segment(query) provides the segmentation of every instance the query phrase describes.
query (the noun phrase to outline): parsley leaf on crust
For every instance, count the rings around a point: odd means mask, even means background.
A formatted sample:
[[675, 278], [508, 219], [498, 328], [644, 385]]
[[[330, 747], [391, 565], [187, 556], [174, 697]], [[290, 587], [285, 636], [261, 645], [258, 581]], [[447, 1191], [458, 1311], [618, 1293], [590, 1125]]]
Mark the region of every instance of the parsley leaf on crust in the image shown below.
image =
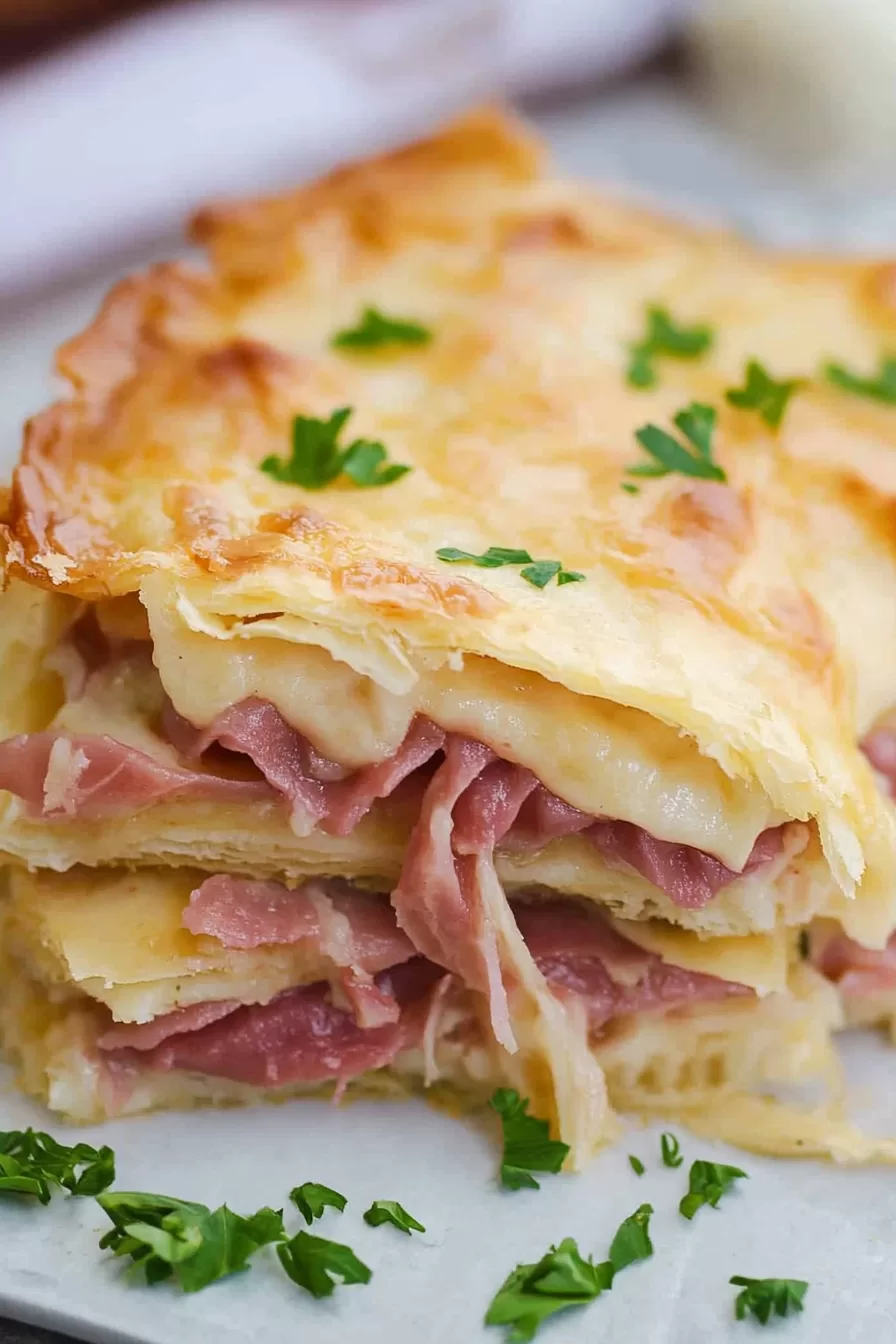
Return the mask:
[[384, 445], [377, 441], [357, 439], [345, 447], [340, 446], [339, 437], [353, 410], [347, 406], [336, 409], [327, 420], [298, 415], [293, 418], [291, 454], [289, 460], [271, 454], [259, 464], [261, 470], [281, 483], [297, 485], [309, 490], [323, 489], [344, 473], [359, 487], [383, 486], [397, 480], [411, 470], [410, 466], [394, 463], [385, 465], [388, 454]]
[[829, 363], [824, 366], [823, 373], [828, 382], [845, 391], [891, 405], [896, 405], [896, 357], [885, 356], [880, 359], [877, 375], [868, 377], [854, 374], [843, 366], [835, 363]]
[[739, 409], [753, 409], [773, 430], [779, 427], [790, 398], [803, 383], [801, 379], [776, 381], [758, 361], [750, 360], [746, 367], [744, 387], [726, 390], [726, 401]]
[[375, 307], [367, 306], [354, 327], [345, 328], [335, 333], [330, 342], [333, 348], [354, 351], [367, 351], [391, 345], [423, 346], [432, 340], [432, 332], [421, 324], [411, 320], [390, 317]]
[[642, 477], [663, 477], [673, 473], [726, 483], [727, 474], [712, 457], [712, 438], [715, 426], [716, 413], [713, 407], [699, 403], [691, 403], [674, 417], [674, 423], [686, 440], [687, 445], [656, 425], [649, 424], [636, 431], [635, 437], [654, 461], [626, 468], [626, 475]]
[[680, 359], [695, 359], [708, 351], [713, 343], [713, 331], [703, 323], [691, 326], [679, 325], [664, 306], [649, 306], [646, 315], [646, 332], [642, 339], [630, 347], [630, 358], [626, 376], [630, 385], [646, 389], [654, 386], [659, 381], [654, 362], [659, 355]]

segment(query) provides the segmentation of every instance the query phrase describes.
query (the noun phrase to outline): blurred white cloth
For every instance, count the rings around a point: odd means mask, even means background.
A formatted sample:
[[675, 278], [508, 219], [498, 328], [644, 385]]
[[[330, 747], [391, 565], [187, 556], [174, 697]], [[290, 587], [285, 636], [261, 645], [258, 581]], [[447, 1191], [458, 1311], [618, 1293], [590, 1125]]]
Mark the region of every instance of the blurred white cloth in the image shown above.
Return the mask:
[[619, 69], [661, 42], [682, 0], [202, 0], [126, 22], [80, 45], [6, 77], [0, 84], [0, 293], [22, 291], [101, 258], [105, 252], [173, 230], [193, 207], [211, 197], [269, 188], [319, 172], [340, 160], [402, 140], [476, 98], [496, 92], [534, 91]]

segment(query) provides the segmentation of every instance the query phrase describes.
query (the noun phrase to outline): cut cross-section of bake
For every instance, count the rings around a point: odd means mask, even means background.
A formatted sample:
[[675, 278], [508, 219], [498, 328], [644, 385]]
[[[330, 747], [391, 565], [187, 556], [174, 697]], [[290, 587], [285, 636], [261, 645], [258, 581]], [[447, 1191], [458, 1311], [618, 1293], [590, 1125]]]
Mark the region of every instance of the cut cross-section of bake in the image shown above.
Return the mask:
[[[552, 174], [528, 133], [502, 114], [483, 110], [419, 144], [347, 169], [284, 197], [203, 211], [192, 226], [210, 267], [163, 266], [123, 282], [57, 360], [69, 396], [30, 421], [10, 492], [0, 496], [0, 542], [8, 585], [0, 604], [0, 851], [38, 874], [16, 877], [8, 925], [5, 1033], [30, 1087], [73, 1116], [287, 1090], [441, 1080], [473, 1096], [510, 1081], [583, 1161], [613, 1130], [611, 1106], [696, 1111], [770, 1079], [828, 1071], [836, 994], [798, 955], [797, 930], [819, 919], [860, 948], [883, 949], [896, 924], [896, 826], [885, 778], [886, 715], [896, 700], [896, 556], [888, 519], [896, 477], [896, 410], [888, 393], [887, 339], [896, 321], [888, 266], [782, 257], [614, 202]], [[128, 950], [128, 890], [146, 918], [175, 919], [152, 970], [132, 981], [111, 965], [79, 976], [46, 911], [102, 910], [103, 940]], [[389, 927], [374, 962], [338, 960], [320, 949], [374, 911]], [[230, 938], [263, 911], [276, 935], [251, 947], [190, 924], [214, 892], [225, 892]], [[209, 967], [187, 973], [176, 949], [211, 937]], [[333, 1049], [311, 1059], [317, 1027]], [[190, 897], [186, 925], [171, 914]]]

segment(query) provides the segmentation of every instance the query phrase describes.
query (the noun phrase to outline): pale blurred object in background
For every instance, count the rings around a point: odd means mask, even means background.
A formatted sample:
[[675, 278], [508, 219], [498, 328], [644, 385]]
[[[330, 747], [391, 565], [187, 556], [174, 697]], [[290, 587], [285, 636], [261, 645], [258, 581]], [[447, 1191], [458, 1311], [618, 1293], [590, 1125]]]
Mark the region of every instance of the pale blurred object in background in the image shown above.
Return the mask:
[[324, 170], [338, 161], [411, 138], [471, 101], [499, 93], [538, 91], [617, 71], [655, 48], [667, 36], [681, 0], [250, 0], [203, 0], [148, 12], [7, 74], [0, 82], [0, 293], [26, 289], [103, 258], [110, 250], [174, 233], [188, 212], [210, 197], [272, 189]]
[[[413, 138], [466, 105], [493, 96], [551, 95], [548, 121], [559, 107], [567, 142], [576, 142], [574, 168], [679, 205], [706, 205], [750, 228], [756, 218], [769, 237], [808, 241], [810, 236], [888, 245], [896, 230], [896, 0], [296, 0], [0, 0], [0, 47], [32, 53], [0, 68], [0, 299], [21, 298], [79, 274], [109, 272], [175, 245], [185, 216], [208, 198], [280, 189], [354, 157]], [[656, 78], [600, 96], [600, 84], [642, 64], [677, 34], [694, 60], [679, 63], [674, 78]], [[589, 111], [577, 113], [571, 91], [590, 89]], [[16, 46], [27, 29], [32, 48]]]
[[699, 0], [693, 14], [691, 31], [698, 64], [706, 76], [710, 114], [720, 116], [744, 139], [798, 172], [846, 184], [862, 182], [892, 189], [896, 184], [896, 0]]

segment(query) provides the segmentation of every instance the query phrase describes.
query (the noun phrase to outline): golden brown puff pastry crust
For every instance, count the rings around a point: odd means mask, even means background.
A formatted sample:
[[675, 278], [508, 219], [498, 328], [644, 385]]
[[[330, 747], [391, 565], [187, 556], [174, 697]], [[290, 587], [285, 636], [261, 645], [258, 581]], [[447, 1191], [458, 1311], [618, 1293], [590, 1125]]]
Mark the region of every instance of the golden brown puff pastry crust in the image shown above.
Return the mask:
[[[731, 237], [658, 218], [546, 173], [530, 135], [499, 112], [476, 112], [423, 143], [340, 171], [289, 196], [202, 212], [192, 229], [211, 254], [210, 271], [166, 265], [118, 285], [89, 329], [62, 348], [58, 363], [72, 394], [31, 421], [1, 529], [9, 571], [34, 583], [93, 599], [135, 590], [150, 570], [167, 570], [191, 605], [224, 633], [262, 613], [284, 613], [343, 641], [411, 660], [432, 650], [472, 652], [536, 672], [575, 691], [638, 707], [689, 734], [732, 775], [758, 781], [778, 808], [797, 818], [816, 817], [828, 860], [845, 893], [860, 882], [869, 923], [855, 934], [878, 942], [893, 918], [893, 819], [855, 742], [892, 697], [896, 628], [893, 498], [896, 487], [896, 412], [817, 381], [825, 357], [868, 371], [896, 332], [896, 264], [771, 256]], [[275, 482], [257, 466], [268, 453], [286, 454], [294, 414], [326, 415], [352, 405], [351, 433], [380, 440], [413, 471], [389, 488], [362, 490], [342, 480], [317, 493]], [[716, 452], [730, 485], [668, 477], [629, 495], [620, 489], [625, 465], [644, 460], [633, 432], [647, 421], [662, 424], [692, 399], [717, 406]], [[712, 353], [697, 361], [662, 360], [657, 388], [641, 392], [625, 382], [627, 347], [641, 335], [648, 303], [666, 304], [679, 321], [707, 321], [716, 333]], [[330, 348], [330, 338], [370, 304], [425, 323], [435, 335], [427, 347], [354, 357]], [[587, 574], [586, 582], [535, 590], [513, 569], [462, 569], [437, 562], [436, 548], [520, 546]], [[777, 377], [805, 377], [778, 433], [723, 399], [755, 357]]]

